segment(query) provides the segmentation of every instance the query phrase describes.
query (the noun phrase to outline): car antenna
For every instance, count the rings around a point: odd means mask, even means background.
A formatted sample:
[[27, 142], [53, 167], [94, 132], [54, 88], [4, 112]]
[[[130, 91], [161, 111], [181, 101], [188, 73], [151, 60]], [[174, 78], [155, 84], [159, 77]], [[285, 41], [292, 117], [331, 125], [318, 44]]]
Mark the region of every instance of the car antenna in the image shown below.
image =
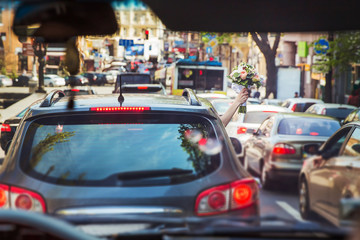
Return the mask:
[[125, 100], [123, 95], [122, 94], [122, 82], [121, 77], [119, 78], [120, 82], [120, 90], [119, 88], [120, 92], [120, 96], [118, 98], [118, 102], [120, 103], [120, 107], [122, 107], [122, 104], [124, 101]]

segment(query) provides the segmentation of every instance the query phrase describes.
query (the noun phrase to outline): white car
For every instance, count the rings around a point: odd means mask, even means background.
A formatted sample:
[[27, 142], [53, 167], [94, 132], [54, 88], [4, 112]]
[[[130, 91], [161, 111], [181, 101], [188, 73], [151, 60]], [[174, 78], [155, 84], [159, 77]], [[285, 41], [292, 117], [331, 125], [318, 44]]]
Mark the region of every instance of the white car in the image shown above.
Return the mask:
[[[253, 133], [259, 128], [261, 124], [266, 118], [272, 114], [275, 114], [279, 112], [292, 112], [290, 109], [278, 106], [268, 105], [253, 105], [247, 104], [247, 112], [244, 114], [234, 114], [232, 119], [227, 126], [226, 130], [229, 136], [238, 138], [242, 145], [243, 146]], [[237, 155], [241, 161], [243, 157], [243, 152]]]
[[304, 112], [309, 113], [324, 115], [330, 116], [336, 118], [341, 121], [345, 119], [354, 109], [357, 109], [357, 107], [351, 105], [343, 104], [327, 103], [323, 103], [325, 104], [314, 104], [308, 108], [308, 109]]
[[229, 97], [223, 94], [219, 93], [197, 93], [196, 96], [199, 97], [204, 98], [208, 100], [219, 99], [229, 99]]
[[307, 98], [288, 98], [290, 99], [286, 99], [281, 106], [287, 108], [291, 109], [294, 112], [304, 112], [312, 105], [318, 103], [324, 103], [323, 101], [319, 99]]
[[44, 75], [44, 85], [48, 87], [62, 86], [66, 86], [65, 79], [57, 75], [53, 74], [46, 74], [48, 75]]
[[5, 87], [12, 86], [13, 84], [12, 78], [11, 80], [9, 77], [8, 77], [4, 75], [0, 75], [0, 87]]

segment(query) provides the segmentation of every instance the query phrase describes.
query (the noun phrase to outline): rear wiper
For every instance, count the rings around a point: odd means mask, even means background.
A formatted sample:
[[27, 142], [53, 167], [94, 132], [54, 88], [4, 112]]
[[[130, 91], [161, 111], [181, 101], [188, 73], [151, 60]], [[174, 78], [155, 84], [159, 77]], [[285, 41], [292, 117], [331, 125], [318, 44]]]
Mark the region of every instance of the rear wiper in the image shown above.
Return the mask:
[[181, 169], [177, 168], [173, 168], [174, 169], [149, 170], [139, 171], [132, 171], [124, 172], [116, 174], [117, 178], [120, 180], [140, 179], [147, 178], [151, 178], [167, 176], [182, 175], [188, 174], [192, 174], [194, 172], [191, 170]]

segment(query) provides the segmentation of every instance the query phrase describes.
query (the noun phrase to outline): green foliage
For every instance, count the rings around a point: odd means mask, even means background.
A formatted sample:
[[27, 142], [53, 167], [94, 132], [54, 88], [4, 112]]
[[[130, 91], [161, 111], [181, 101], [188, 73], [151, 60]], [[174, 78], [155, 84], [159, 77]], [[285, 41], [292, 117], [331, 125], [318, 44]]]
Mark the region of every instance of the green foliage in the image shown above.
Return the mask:
[[[320, 60], [319, 63], [313, 65], [313, 70], [318, 72], [327, 73], [330, 69], [334, 67], [338, 67], [342, 71], [346, 71], [351, 63], [360, 63], [360, 31], [352, 31], [350, 32], [340, 32], [335, 34], [334, 40], [329, 42], [330, 47], [327, 55], [320, 56]], [[314, 46], [314, 44], [311, 45]]]
[[[18, 78], [18, 74], [17, 74], [16, 70], [13, 69], [11, 73], [7, 75], [9, 78], [14, 79]], [[6, 70], [5, 71], [6, 73]]]
[[7, 75], [6, 68], [3, 66], [1, 69], [1, 74], [3, 75]]
[[206, 36], [208, 35], [215, 36], [215, 38], [219, 44], [228, 43], [230, 43], [234, 34], [232, 33], [224, 33], [206, 32], [201, 32], [201, 38], [204, 43], [208, 43], [211, 39]]

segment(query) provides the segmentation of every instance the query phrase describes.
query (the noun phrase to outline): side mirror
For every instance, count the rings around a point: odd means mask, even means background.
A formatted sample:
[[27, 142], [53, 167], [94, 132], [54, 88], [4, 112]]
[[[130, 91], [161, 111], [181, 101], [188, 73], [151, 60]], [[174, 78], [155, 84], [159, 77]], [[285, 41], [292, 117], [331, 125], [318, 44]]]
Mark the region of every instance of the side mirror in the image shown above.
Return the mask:
[[340, 125], [343, 126], [344, 124], [345, 119], [344, 121], [344, 119], [340, 121]]
[[258, 130], [253, 132], [253, 134], [254, 136], [258, 136], [262, 134], [261, 132], [262, 131], [258, 129]]
[[6, 155], [10, 147], [12, 141], [10, 140], [6, 145], [5, 149], [4, 153], [5, 151], [5, 155]]
[[307, 144], [303, 146], [303, 151], [307, 154], [312, 155], [316, 155], [320, 154], [319, 147], [320, 149], [320, 145], [318, 144]]
[[235, 150], [236, 154], [241, 154], [242, 150], [242, 146], [240, 142], [237, 138], [230, 137], [230, 139]]

